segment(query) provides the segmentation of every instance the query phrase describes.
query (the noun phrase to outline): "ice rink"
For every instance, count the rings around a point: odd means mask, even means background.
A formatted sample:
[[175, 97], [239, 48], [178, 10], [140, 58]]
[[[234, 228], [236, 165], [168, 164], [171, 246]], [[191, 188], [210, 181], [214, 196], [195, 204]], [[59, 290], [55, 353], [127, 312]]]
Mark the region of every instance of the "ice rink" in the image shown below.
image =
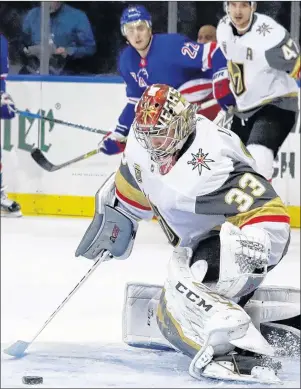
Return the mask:
[[[133, 281], [163, 283], [166, 273], [166, 266], [172, 249], [166, 244], [166, 240], [156, 223], [145, 223], [140, 226], [134, 250], [130, 258], [124, 261], [113, 260], [102, 264], [32, 345], [28, 351], [28, 355], [21, 359], [14, 359], [1, 352], [1, 387], [9, 388], [24, 387], [22, 375], [39, 375], [44, 377], [44, 384], [38, 387], [81, 387], [222, 387], [243, 387], [238, 384], [224, 385], [215, 381], [196, 381], [188, 375], [189, 359], [177, 353], [157, 352], [132, 348], [123, 344], [121, 338], [121, 314], [123, 302], [123, 291], [126, 282]], [[17, 219], [1, 219], [1, 349], [19, 339], [29, 341], [32, 337], [90, 267], [92, 262], [83, 258], [75, 258], [74, 253], [91, 219], [27, 217]], [[288, 254], [282, 261], [267, 277], [265, 284], [281, 285], [300, 287], [300, 243], [299, 230], [293, 230], [292, 242]], [[281, 376], [286, 382], [285, 387], [300, 387], [300, 376], [299, 363], [288, 362]], [[151, 236], [156, 243], [149, 243]]]

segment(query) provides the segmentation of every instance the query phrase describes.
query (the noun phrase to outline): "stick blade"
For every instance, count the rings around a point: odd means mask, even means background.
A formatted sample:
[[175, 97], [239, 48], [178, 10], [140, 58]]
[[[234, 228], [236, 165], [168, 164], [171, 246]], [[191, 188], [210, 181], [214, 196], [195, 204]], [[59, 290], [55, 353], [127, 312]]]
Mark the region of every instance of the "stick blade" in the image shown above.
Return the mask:
[[24, 356], [26, 350], [30, 344], [29, 342], [21, 341], [23, 340], [18, 340], [18, 341], [14, 343], [10, 346], [7, 348], [3, 350], [3, 352], [11, 356], [18, 358], [20, 358]]
[[39, 148], [33, 148], [31, 152], [31, 155], [37, 164], [45, 170], [49, 171], [50, 172], [55, 171], [56, 169], [54, 165], [48, 161], [42, 152]]

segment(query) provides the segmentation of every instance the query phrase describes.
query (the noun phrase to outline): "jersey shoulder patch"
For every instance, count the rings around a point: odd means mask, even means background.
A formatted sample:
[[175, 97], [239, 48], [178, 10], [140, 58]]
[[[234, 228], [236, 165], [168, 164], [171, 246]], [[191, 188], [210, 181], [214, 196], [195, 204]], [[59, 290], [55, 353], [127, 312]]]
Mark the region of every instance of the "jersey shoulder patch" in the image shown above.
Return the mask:
[[254, 41], [258, 42], [258, 39], [260, 39], [260, 46], [266, 50], [271, 48], [279, 44], [284, 38], [286, 34], [285, 28], [279, 24], [274, 20], [270, 17], [266, 15], [255, 13], [256, 20], [252, 28], [252, 35], [254, 35]]
[[[223, 142], [218, 132], [218, 127], [214, 124], [204, 117], [204, 120], [199, 121], [197, 126], [196, 137], [188, 149], [175, 165], [175, 169], [171, 169], [170, 180], [172, 177], [175, 183], [181, 181], [181, 192], [183, 196], [192, 197], [209, 193], [220, 187], [227, 178], [228, 172], [232, 170], [233, 165], [230, 159], [222, 154]], [[198, 115], [199, 120], [203, 115]], [[179, 188], [178, 184], [175, 185]]]
[[225, 15], [219, 22], [217, 28], [222, 28], [222, 26], [227, 26], [227, 25], [229, 26], [231, 22], [230, 17], [227, 15]]

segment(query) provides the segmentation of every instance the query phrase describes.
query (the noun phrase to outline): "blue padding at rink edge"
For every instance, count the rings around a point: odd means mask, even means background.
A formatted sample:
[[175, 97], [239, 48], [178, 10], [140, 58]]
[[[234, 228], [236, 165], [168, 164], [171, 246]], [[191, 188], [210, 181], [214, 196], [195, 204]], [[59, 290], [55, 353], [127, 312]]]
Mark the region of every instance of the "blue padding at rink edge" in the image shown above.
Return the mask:
[[9, 75], [6, 79], [8, 81], [16, 81], [21, 82], [19, 81], [34, 82], [48, 82], [81, 83], [109, 83], [120, 84], [124, 82], [121, 76], [115, 75], [108, 75], [86, 76], [66, 76], [44, 75], [45, 76], [39, 75]]

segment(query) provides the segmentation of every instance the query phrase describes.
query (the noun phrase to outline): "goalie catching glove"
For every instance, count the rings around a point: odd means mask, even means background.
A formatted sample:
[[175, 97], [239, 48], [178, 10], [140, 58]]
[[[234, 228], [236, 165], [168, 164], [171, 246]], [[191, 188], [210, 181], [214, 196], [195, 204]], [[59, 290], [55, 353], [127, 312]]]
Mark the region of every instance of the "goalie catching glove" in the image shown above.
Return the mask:
[[264, 230], [258, 227], [250, 226], [246, 226], [241, 229], [226, 221], [222, 226], [220, 234], [221, 247], [220, 260], [220, 269], [219, 280], [216, 287], [217, 292], [229, 298], [242, 297], [256, 290], [265, 278], [271, 250], [271, 243], [268, 233]]

